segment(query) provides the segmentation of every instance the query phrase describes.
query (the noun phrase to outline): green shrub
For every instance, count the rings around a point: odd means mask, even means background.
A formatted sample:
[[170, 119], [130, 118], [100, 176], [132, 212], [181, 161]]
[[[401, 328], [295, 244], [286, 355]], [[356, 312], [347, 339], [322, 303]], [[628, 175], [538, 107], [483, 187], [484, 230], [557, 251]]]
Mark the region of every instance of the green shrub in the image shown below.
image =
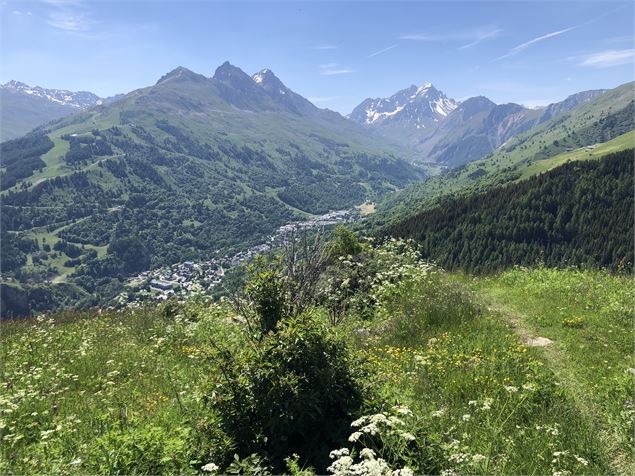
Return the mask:
[[323, 472], [327, 466], [329, 449], [338, 445], [345, 436], [351, 416], [357, 412], [362, 402], [362, 393], [347, 350], [342, 342], [332, 337], [313, 320], [306, 318], [291, 318], [280, 323], [276, 333], [268, 333], [258, 345], [238, 356], [227, 353], [221, 355], [224, 381], [220, 388], [214, 388], [215, 398], [211, 397], [215, 409], [221, 417], [223, 430], [233, 439], [238, 454], [243, 457], [256, 453], [265, 456], [276, 470], [284, 469], [284, 458], [296, 454], [302, 455], [303, 461]]

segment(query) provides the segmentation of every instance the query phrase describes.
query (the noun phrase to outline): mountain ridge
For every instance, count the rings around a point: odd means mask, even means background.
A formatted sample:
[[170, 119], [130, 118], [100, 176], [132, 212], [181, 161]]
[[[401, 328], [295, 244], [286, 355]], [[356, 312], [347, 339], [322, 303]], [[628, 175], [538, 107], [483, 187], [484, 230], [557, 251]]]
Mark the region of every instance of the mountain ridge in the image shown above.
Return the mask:
[[[450, 100], [429, 82], [420, 87], [413, 85], [386, 98], [365, 99], [346, 117], [389, 138], [407, 143], [418, 155], [418, 160], [438, 163], [450, 167], [455, 167], [479, 159], [492, 152], [516, 135], [595, 98], [606, 90], [591, 90], [575, 93], [560, 101], [542, 108], [532, 109], [516, 103], [497, 104], [483, 96], [472, 97], [460, 102]], [[412, 107], [411, 104], [422, 104], [420, 95], [423, 91], [427, 107]]]

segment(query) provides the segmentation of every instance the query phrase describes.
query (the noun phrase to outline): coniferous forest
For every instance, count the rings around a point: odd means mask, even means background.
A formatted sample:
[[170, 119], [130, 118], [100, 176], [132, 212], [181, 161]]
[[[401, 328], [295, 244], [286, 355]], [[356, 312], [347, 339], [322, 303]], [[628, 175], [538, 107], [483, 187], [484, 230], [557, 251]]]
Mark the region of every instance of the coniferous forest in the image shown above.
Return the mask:
[[385, 234], [416, 239], [420, 245], [422, 254], [447, 269], [462, 269], [470, 272], [489, 273], [515, 265], [531, 266], [541, 263], [550, 267], [576, 266], [608, 268], [617, 271], [631, 270], [633, 263], [633, 149], [608, 155], [599, 161], [580, 161], [568, 163], [556, 169], [535, 177], [478, 195], [447, 200], [435, 208], [421, 212], [383, 230]]

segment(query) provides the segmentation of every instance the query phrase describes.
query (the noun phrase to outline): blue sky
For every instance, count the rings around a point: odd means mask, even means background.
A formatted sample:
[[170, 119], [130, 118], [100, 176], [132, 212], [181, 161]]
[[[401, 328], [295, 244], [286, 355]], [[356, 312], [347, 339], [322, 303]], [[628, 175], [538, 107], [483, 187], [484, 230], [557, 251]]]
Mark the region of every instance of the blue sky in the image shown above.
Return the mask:
[[385, 97], [412, 84], [431, 82], [450, 97], [460, 100], [482, 94], [498, 103], [513, 102], [534, 106], [556, 101], [580, 90], [613, 87], [634, 79], [633, 2], [592, 1], [532, 2], [316, 2], [219, 2], [46, 0], [38, 2], [3, 0], [1, 4], [1, 83], [13, 79], [45, 87], [92, 91], [104, 97], [153, 84], [163, 74], [180, 64], [209, 77], [225, 59], [251, 74], [267, 66], [288, 86], [317, 104], [346, 114], [366, 97]]

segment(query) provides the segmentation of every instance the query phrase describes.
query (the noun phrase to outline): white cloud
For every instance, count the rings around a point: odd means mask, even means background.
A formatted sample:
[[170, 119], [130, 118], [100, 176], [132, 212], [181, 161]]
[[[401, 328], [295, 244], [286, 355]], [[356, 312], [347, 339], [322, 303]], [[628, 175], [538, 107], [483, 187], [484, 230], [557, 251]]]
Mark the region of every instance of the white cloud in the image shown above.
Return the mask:
[[352, 69], [330, 69], [328, 70], [324, 70], [319, 74], [328, 76], [333, 75], [337, 75], [353, 73], [356, 71]]
[[313, 49], [318, 50], [332, 50], [337, 49], [340, 47], [337, 45], [330, 44], [326, 44], [324, 45], [320, 45], [313, 47]]
[[472, 28], [459, 31], [438, 34], [420, 33], [402, 35], [397, 38], [404, 40], [419, 41], [438, 42], [453, 41], [468, 42], [459, 48], [464, 49], [472, 47], [487, 39], [492, 39], [498, 37], [503, 30], [495, 26], [479, 26], [481, 27]]
[[323, 64], [319, 66], [321, 75], [329, 76], [332, 75], [337, 75], [353, 73], [355, 72], [355, 70], [341, 67], [337, 67], [340, 65], [337, 63], [326, 63], [328, 64]]
[[523, 50], [537, 43], [545, 40], [550, 38], [558, 36], [573, 30], [579, 27], [580, 25], [575, 26], [545, 34], [518, 45], [513, 48], [506, 54], [494, 59], [493, 61], [497, 61], [513, 56], [517, 54]]
[[368, 57], [369, 58], [379, 55], [397, 47], [397, 45], [395, 44], [393, 45], [392, 45], [382, 49], [370, 54]]
[[635, 49], [625, 49], [623, 50], [610, 50], [594, 53], [587, 56], [585, 58], [579, 65], [582, 66], [602, 68], [628, 64], [632, 64], [635, 60]]
[[485, 40], [488, 39], [497, 37], [503, 31], [497, 28], [495, 29], [487, 30], [478, 32], [476, 39], [471, 42], [461, 46], [459, 49], [466, 49], [475, 46]]
[[65, 31], [76, 32], [81, 32], [89, 30], [90, 21], [84, 13], [74, 13], [61, 11], [50, 12], [47, 22], [51, 26]]

